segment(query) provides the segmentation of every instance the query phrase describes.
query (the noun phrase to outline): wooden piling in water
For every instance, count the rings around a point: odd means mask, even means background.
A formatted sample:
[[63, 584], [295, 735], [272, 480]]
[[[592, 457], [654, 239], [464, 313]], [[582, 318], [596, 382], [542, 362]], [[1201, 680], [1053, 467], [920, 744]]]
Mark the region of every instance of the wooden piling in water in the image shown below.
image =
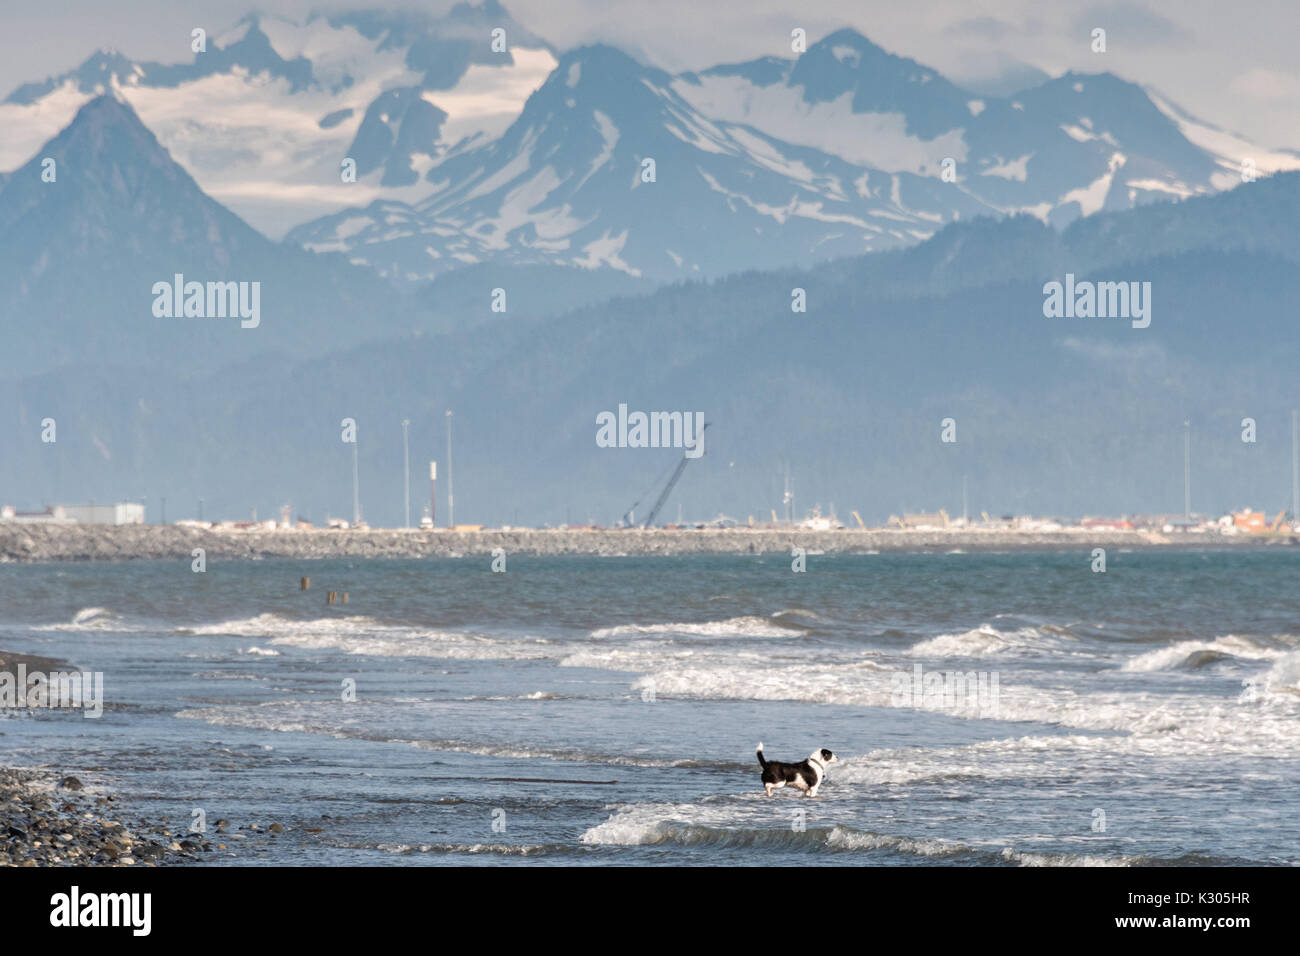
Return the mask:
[[305, 591], [310, 589], [310, 578], [306, 576], [300, 577], [300, 590]]

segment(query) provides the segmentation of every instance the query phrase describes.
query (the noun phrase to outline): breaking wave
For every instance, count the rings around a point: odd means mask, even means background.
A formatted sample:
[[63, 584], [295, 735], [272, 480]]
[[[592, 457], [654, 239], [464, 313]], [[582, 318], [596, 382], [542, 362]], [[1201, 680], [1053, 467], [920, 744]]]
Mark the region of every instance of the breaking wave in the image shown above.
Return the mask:
[[725, 825], [716, 820], [717, 814], [706, 814], [708, 821], [686, 819], [697, 809], [689, 806], [635, 805], [618, 809], [608, 820], [587, 830], [580, 838], [583, 844], [622, 846], [707, 846], [725, 848], [752, 848], [812, 853], [881, 853], [988, 864], [1002, 863], [1024, 866], [1129, 866], [1144, 862], [1141, 858], [1022, 851], [1009, 847], [980, 847], [940, 838], [917, 838], [869, 831], [836, 824], [829, 827], [811, 827], [800, 830], [787, 825], [772, 827]]
[[1121, 670], [1143, 672], [1174, 670], [1195, 670], [1224, 660], [1235, 659], [1254, 661], [1273, 660], [1284, 656], [1286, 651], [1247, 637], [1228, 635], [1209, 641], [1184, 641], [1138, 655], [1122, 664]]

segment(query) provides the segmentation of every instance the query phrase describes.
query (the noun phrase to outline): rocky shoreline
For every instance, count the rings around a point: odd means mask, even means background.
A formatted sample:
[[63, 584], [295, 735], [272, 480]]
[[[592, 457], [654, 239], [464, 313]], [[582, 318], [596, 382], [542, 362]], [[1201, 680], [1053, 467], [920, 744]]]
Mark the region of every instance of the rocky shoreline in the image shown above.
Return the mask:
[[4, 523], [0, 525], [0, 562], [92, 561], [142, 559], [193, 559], [195, 549], [202, 549], [205, 559], [423, 558], [486, 555], [501, 547], [507, 554], [611, 556], [705, 554], [789, 554], [793, 546], [812, 554], [923, 553], [1013, 551], [1089, 551], [1093, 548], [1193, 550], [1300, 546], [1300, 534], [1226, 536], [1109, 531], [1024, 532], [1001, 530], [930, 531], [871, 529], [848, 529], [825, 531], [748, 528], [689, 530], [548, 529], [422, 530], [253, 530], [150, 525], [97, 526]]
[[125, 808], [115, 807], [116, 799], [113, 795], [86, 794], [84, 784], [75, 776], [62, 776], [42, 770], [0, 768], [0, 866], [150, 866], [198, 862], [215, 848], [211, 842], [194, 834], [173, 835], [168, 829], [150, 827], [144, 820], [126, 818]]

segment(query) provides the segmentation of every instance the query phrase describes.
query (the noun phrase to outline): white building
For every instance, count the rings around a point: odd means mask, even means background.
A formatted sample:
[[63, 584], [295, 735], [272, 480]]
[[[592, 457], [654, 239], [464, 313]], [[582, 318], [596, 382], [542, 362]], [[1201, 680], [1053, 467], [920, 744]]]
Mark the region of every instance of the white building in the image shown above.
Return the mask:
[[39, 512], [29, 512], [17, 511], [12, 505], [4, 505], [0, 510], [0, 521], [22, 523], [42, 523], [65, 524], [73, 523], [61, 506], [49, 507]]
[[108, 505], [67, 505], [55, 507], [56, 512], [62, 511], [67, 518], [82, 524], [106, 524], [110, 525], [141, 524], [145, 523], [145, 506], [140, 503], [127, 502]]

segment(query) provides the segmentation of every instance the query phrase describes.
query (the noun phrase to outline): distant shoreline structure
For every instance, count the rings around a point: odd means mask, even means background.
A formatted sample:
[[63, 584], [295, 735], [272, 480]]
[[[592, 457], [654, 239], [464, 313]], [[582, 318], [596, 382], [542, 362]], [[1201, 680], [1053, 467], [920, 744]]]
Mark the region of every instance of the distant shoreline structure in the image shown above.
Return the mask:
[[706, 554], [788, 554], [797, 547], [810, 554], [1001, 552], [1077, 552], [1086, 555], [1093, 549], [1194, 551], [1213, 550], [1253, 550], [1300, 547], [1300, 533], [1213, 535], [1077, 528], [1062, 531], [863, 529], [812, 530], [795, 528], [657, 529], [419, 529], [287, 530], [206, 528], [171, 525], [25, 525], [0, 523], [0, 563], [164, 559], [191, 561], [195, 549], [203, 549], [205, 559], [285, 559], [461, 557], [490, 554], [495, 549], [519, 555], [632, 556]]

